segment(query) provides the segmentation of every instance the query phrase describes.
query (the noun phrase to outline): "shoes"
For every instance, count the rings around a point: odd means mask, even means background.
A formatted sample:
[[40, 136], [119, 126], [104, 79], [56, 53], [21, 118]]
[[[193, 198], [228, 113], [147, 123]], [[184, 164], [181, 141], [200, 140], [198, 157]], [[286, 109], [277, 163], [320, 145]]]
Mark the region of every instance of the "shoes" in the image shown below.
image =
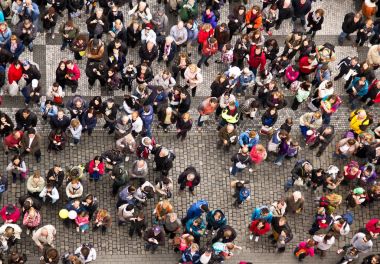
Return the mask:
[[190, 191], [190, 193], [192, 196], [196, 196], [195, 195], [194, 191]]
[[30, 234], [30, 230], [28, 229], [26, 229], [26, 235], [29, 235]]
[[70, 147], [71, 145], [72, 147], [76, 145], [74, 143], [70, 143]]
[[252, 240], [254, 236], [252, 233], [250, 236], [249, 234], [249, 239]]
[[204, 63], [206, 67], [209, 67], [209, 63], [207, 61]]
[[36, 160], [37, 164], [38, 163], [41, 161], [41, 157], [37, 157]]
[[275, 165], [280, 166], [283, 164], [280, 162], [274, 162]]
[[316, 154], [316, 157], [320, 157], [322, 154], [321, 150], [320, 152], [319, 150]]
[[279, 29], [281, 25], [280, 24], [276, 24], [275, 29], [278, 30]]
[[52, 33], [51, 38], [54, 39], [55, 39], [55, 35], [56, 34]]
[[130, 158], [128, 156], [126, 157], [125, 158], [125, 162], [129, 161]]
[[259, 236], [256, 236], [254, 241], [257, 242], [259, 241]]
[[80, 231], [78, 226], [77, 228], [76, 226], [76, 231], [79, 232]]

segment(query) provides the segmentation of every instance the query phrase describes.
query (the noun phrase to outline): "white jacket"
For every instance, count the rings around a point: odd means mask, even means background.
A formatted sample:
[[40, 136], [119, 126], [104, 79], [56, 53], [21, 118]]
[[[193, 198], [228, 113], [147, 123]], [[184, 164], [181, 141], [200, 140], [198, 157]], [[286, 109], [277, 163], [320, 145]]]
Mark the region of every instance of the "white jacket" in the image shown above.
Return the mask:
[[81, 248], [83, 247], [80, 247], [75, 250], [75, 254], [79, 254], [81, 258], [85, 260], [85, 263], [88, 263], [94, 260], [96, 260], [97, 254], [95, 249], [93, 248], [91, 248], [88, 256], [86, 260], [85, 258], [81, 253]]

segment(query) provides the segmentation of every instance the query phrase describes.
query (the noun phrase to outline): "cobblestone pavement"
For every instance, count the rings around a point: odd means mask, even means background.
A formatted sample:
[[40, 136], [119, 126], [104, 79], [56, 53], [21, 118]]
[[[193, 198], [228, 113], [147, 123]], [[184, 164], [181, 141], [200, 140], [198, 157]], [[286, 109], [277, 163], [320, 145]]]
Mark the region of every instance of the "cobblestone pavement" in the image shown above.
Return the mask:
[[[228, 168], [230, 164], [230, 157], [238, 148], [233, 149], [227, 154], [216, 149], [216, 123], [211, 122], [199, 132], [194, 130], [184, 142], [180, 143], [175, 140], [173, 128], [167, 135], [154, 129], [154, 134], [159, 143], [174, 150], [177, 156], [174, 169], [169, 173], [175, 180], [181, 171], [190, 165], [194, 165], [202, 175], [201, 185], [196, 190], [196, 196], [192, 197], [188, 195], [178, 196], [177, 187], [174, 193], [173, 205], [180, 216], [184, 215], [188, 206], [199, 198], [208, 199], [211, 208], [222, 208], [225, 212], [229, 223], [237, 229], [238, 233], [237, 243], [244, 248], [230, 263], [236, 263], [240, 260], [249, 260], [255, 263], [294, 263], [295, 261], [290, 252], [298, 242], [308, 237], [307, 232], [311, 225], [315, 207], [314, 200], [320, 193], [313, 194], [310, 190], [303, 191], [306, 199], [305, 210], [302, 215], [288, 218], [295, 235], [285, 254], [278, 256], [268, 240], [264, 238], [257, 243], [248, 240], [247, 227], [253, 207], [260, 205], [268, 205], [277, 199], [286, 195], [283, 190], [284, 182], [289, 176], [295, 160], [286, 161], [282, 167], [274, 167], [272, 162], [266, 162], [259, 166], [254, 174], [244, 173], [238, 177], [251, 180], [252, 200], [240, 209], [233, 208], [232, 192], [228, 175]], [[59, 219], [58, 212], [64, 205], [64, 198], [55, 205], [42, 207], [42, 224], [52, 224], [56, 226], [58, 235], [56, 245], [60, 252], [72, 250], [81, 243], [92, 242], [100, 255], [96, 263], [168, 263], [175, 263], [179, 256], [173, 254], [172, 248], [168, 245], [162, 248], [153, 256], [144, 251], [141, 239], [127, 237], [127, 227], [118, 227], [114, 218], [112, 227], [107, 235], [103, 236], [99, 232], [80, 235], [72, 228], [65, 228]], [[48, 154], [46, 136], [42, 146], [44, 150], [41, 163], [37, 164], [31, 157], [27, 157], [26, 161], [31, 173], [37, 169], [45, 171], [58, 161], [63, 167], [83, 163], [89, 160], [114, 144], [112, 137], [108, 136], [99, 126], [91, 138], [85, 135], [79, 147], [73, 148], [68, 147], [60, 154]], [[36, 39], [33, 53], [25, 52], [22, 57], [38, 63], [42, 73], [42, 83], [47, 87], [52, 83], [59, 60], [66, 58], [70, 59], [74, 56], [69, 51], [59, 52], [60, 37], [52, 39], [50, 35], [41, 35]], [[336, 39], [344, 14], [354, 9], [352, 0], [326, 1], [313, 3], [313, 8], [322, 7], [326, 10], [326, 21], [321, 32], [317, 35], [316, 42], [321, 43], [328, 41], [336, 44]], [[315, 152], [303, 148], [300, 156], [310, 159], [316, 167], [321, 166], [325, 168], [331, 164], [337, 164], [331, 155], [336, 140], [347, 127], [347, 118], [349, 111], [347, 105], [343, 105], [331, 121], [339, 131], [337, 137], [321, 158], [315, 158]], [[115, 199], [110, 196], [110, 179], [104, 177], [99, 183], [85, 182], [85, 193], [92, 193], [97, 196], [101, 207], [108, 208], [115, 217]], [[196, 107], [209, 93], [209, 87], [217, 72], [222, 71], [221, 66], [211, 63], [210, 68], [203, 68], [205, 82], [192, 103], [191, 115], [196, 118]], [[355, 210], [355, 221], [349, 237], [369, 219], [374, 216], [378, 216], [380, 212], [378, 205]], [[87, 80], [84, 73], [85, 61], [80, 61], [79, 65], [83, 76], [80, 81], [80, 94], [89, 100], [92, 96], [101, 95], [106, 98], [99, 86], [90, 91], [87, 87]], [[344, 47], [337, 47], [336, 51], [338, 60], [348, 55], [358, 55], [361, 59], [365, 59], [367, 48], [352, 49], [347, 42]], [[3, 197], [2, 204], [17, 202], [17, 198], [25, 193], [26, 186], [19, 184], [15, 187], [9, 186], [9, 190]], [[0, 110], [13, 114], [23, 103], [21, 95], [11, 98], [6, 96]], [[287, 109], [281, 110], [278, 126], [290, 115], [296, 121], [293, 134], [298, 135], [298, 117], [307, 110], [303, 104], [297, 112]], [[22, 243], [17, 246], [30, 256], [37, 256], [38, 252], [31, 239], [22, 234]], [[291, 30], [290, 23], [286, 21], [280, 30], [274, 32], [274, 36], [282, 43], [285, 35]], [[336, 263], [337, 257], [334, 251], [346, 243], [347, 239], [336, 244], [324, 263]], [[253, 121], [245, 121], [239, 129], [252, 128], [258, 129], [260, 123], [257, 119]], [[155, 201], [149, 201], [146, 213], [150, 224], [152, 220], [151, 214]], [[0, 170], [4, 171], [9, 157], [0, 154]], [[136, 50], [130, 50], [127, 60], [139, 61]], [[229, 8], [227, 3], [221, 14], [222, 20], [226, 20]], [[119, 90], [113, 95], [117, 102], [121, 102], [123, 93]], [[39, 125], [38, 129], [45, 137], [48, 132], [47, 127]], [[339, 81], [335, 83], [337, 91], [343, 92], [343, 82]], [[75, 21], [85, 31], [84, 18]], [[161, 70], [164, 66], [153, 63], [155, 71]], [[321, 263], [317, 257], [305, 263]], [[156, 175], [151, 170], [148, 180], [153, 180]], [[194, 49], [193, 61], [199, 60], [198, 55]], [[149, 2], [153, 11], [157, 8], [157, 4]], [[340, 187], [340, 193], [347, 194], [347, 189]], [[376, 240], [374, 250], [379, 253], [379, 246]], [[134, 159], [124, 164], [127, 169]], [[380, 112], [376, 109], [373, 114], [378, 117]], [[344, 212], [344, 208], [339, 208], [338, 213]], [[66, 101], [72, 96], [69, 91]], [[170, 21], [175, 21], [176, 17], [170, 17]], [[34, 257], [30, 263], [37, 263]], [[64, 189], [59, 191], [64, 196]]]

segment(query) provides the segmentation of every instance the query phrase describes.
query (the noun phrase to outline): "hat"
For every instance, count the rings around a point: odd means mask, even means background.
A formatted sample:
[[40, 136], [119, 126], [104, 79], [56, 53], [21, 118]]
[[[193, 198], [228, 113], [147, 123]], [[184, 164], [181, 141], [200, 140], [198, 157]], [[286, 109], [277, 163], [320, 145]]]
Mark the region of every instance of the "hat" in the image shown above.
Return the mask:
[[161, 230], [160, 226], [155, 226], [153, 227], [153, 231], [155, 234], [159, 234], [161, 231]]
[[31, 63], [27, 60], [23, 61], [22, 65], [25, 66], [29, 66], [30, 64]]
[[35, 88], [38, 86], [38, 80], [37, 79], [33, 79], [32, 82], [32, 87]]
[[152, 29], [153, 27], [154, 26], [150, 23], [148, 23], [145, 25], [145, 29]]

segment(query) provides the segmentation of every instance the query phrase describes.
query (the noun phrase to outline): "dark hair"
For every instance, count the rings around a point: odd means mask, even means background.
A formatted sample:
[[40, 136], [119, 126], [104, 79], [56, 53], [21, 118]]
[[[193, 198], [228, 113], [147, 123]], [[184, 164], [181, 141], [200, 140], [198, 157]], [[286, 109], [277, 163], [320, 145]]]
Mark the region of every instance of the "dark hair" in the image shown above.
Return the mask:
[[265, 207], [261, 209], [261, 213], [264, 214], [268, 214], [269, 213], [269, 209]]
[[129, 204], [126, 206], [126, 210], [131, 211], [133, 208], [134, 210], [134, 205], [133, 204]]
[[200, 205], [202, 206], [200, 207], [202, 211], [207, 212], [209, 212], [209, 209], [207, 205], [206, 204], [202, 204], [204, 205]]

